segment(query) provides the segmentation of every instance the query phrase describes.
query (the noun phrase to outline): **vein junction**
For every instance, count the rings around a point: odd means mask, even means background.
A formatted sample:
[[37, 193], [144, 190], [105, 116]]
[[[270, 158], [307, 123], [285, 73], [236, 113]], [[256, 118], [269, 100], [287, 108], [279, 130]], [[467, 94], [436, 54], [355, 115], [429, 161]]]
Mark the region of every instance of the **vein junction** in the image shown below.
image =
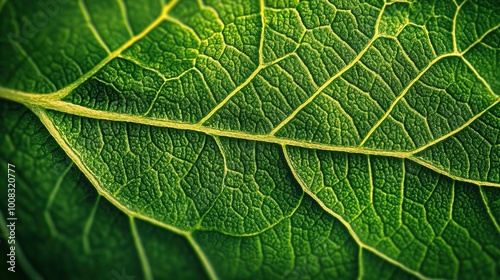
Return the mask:
[[[324, 80], [320, 86], [315, 86], [315, 91], [289, 110], [286, 116], [278, 120], [271, 130], [264, 132], [248, 131], [244, 128], [238, 129], [228, 129], [209, 123], [224, 107], [243, 94], [247, 93], [246, 88], [254, 86], [253, 82], [262, 78], [262, 72], [268, 68], [285, 66], [281, 63], [295, 57], [299, 58], [298, 51], [301, 43], [296, 44], [295, 50], [273, 61], [265, 60], [263, 56], [265, 29], [270, 24], [266, 22], [267, 12], [261, 11], [262, 32], [258, 47], [259, 60], [257, 66], [248, 77], [231, 91], [200, 119], [196, 122], [157, 117], [151, 114], [158, 99], [161, 99], [160, 92], [169, 85], [168, 82], [178, 82], [190, 71], [198, 72], [203, 78], [203, 74], [195, 66], [176, 77], [171, 78], [161, 75], [161, 71], [150, 68], [125, 53], [137, 43], [144, 39], [167, 20], [183, 27], [200, 39], [200, 35], [194, 30], [168, 14], [177, 4], [176, 0], [165, 6], [160, 16], [142, 31], [134, 36], [119, 48], [113, 51], [92, 69], [64, 88], [52, 94], [31, 94], [7, 88], [0, 87], [0, 97], [22, 103], [28, 106], [52, 110], [79, 116], [114, 121], [132, 122], [147, 125], [195, 131], [215, 135], [323, 150], [386, 156], [415, 159], [417, 154], [457, 134], [498, 104], [500, 98], [495, 95], [487, 83], [464, 57], [467, 52], [482, 41], [489, 34], [497, 30], [498, 25], [485, 32], [479, 39], [461, 53], [456, 46], [452, 52], [436, 55], [420, 70], [400, 45], [404, 58], [415, 67], [417, 75], [407, 82], [405, 87], [395, 94], [390, 106], [377, 105], [383, 113], [362, 133], [359, 121], [353, 118], [352, 111], [343, 110], [340, 114], [350, 118], [350, 122], [358, 137], [364, 136], [353, 141], [357, 144], [339, 142], [326, 142], [320, 139], [297, 137], [285, 133], [289, 127], [302, 128], [295, 123], [303, 120], [310, 106], [316, 106], [321, 98], [327, 97], [340, 108], [349, 104], [330, 96], [329, 87], [342, 80], [349, 79], [346, 75], [358, 70], [359, 66], [369, 69], [363, 58], [374, 51], [378, 51], [376, 43], [386, 37], [399, 43], [397, 35], [389, 36], [378, 31], [385, 9], [390, 6], [386, 4], [380, 9], [375, 22], [375, 31], [372, 37], [351, 61], [329, 78]], [[489, 104], [469, 117], [469, 120], [443, 134], [431, 138], [428, 142], [417, 143], [412, 139], [413, 135], [407, 135], [410, 146], [404, 149], [392, 148], [381, 148], [376, 145], [366, 145], [375, 137], [379, 137], [383, 125], [394, 120], [393, 113], [403, 104], [408, 102], [405, 98], [429, 70], [443, 60], [452, 57], [461, 58], [488, 90], [491, 98]], [[127, 59], [142, 68], [158, 74], [164, 80], [144, 114], [122, 113], [111, 110], [99, 109], [72, 103], [65, 98], [87, 82], [93, 79], [102, 83], [101, 79], [97, 77], [102, 70], [113, 61], [120, 58]], [[309, 31], [303, 30], [300, 40], [304, 40]], [[375, 78], [385, 82], [383, 75], [375, 74]], [[209, 81], [204, 80], [204, 87], [210, 88]], [[85, 13], [87, 21], [90, 21], [89, 15]], [[113, 84], [109, 84], [116, 90], [120, 91]], [[97, 32], [96, 28], [92, 28], [93, 32]], [[221, 25], [225, 23], [218, 19]], [[95, 38], [101, 38], [97, 33]], [[306, 70], [311, 66], [305, 65]], [[406, 26], [413, 26], [410, 22]], [[364, 91], [358, 87], [357, 91]], [[398, 32], [403, 32], [401, 27]], [[283, 74], [288, 73], [283, 69]], [[349, 84], [354, 88], [355, 84]], [[341, 131], [339, 135], [344, 135]]]
[[[374, 34], [362, 48], [347, 47], [352, 49], [351, 59], [343, 62], [344, 66], [333, 74], [329, 73], [325, 79], [317, 78], [299, 53], [300, 42], [315, 32], [309, 30], [302, 33], [293, 51], [288, 54], [272, 60], [266, 60], [263, 56], [265, 27], [265, 12], [261, 11], [262, 29], [258, 50], [259, 57], [256, 68], [245, 78], [238, 81], [226, 68], [225, 72], [233, 88], [222, 98], [211, 92], [215, 105], [200, 118], [192, 122], [175, 119], [159, 118], [153, 115], [156, 103], [162, 98], [161, 91], [172, 83], [179, 83], [184, 78], [191, 77], [189, 73], [197, 73], [203, 80], [205, 88], [209, 88], [210, 81], [205, 80], [203, 71], [192, 65], [186, 70], [175, 76], [166, 76], [162, 71], [149, 66], [125, 53], [166, 21], [179, 25], [188, 30], [191, 35], [202, 41], [199, 32], [167, 14], [178, 2], [174, 1], [165, 7], [160, 16], [155, 21], [116, 50], [110, 51], [99, 35], [94, 34], [99, 42], [110, 54], [91, 70], [69, 85], [55, 93], [43, 95], [27, 93], [0, 87], [0, 97], [25, 104], [38, 114], [51, 133], [85, 174], [96, 186], [100, 185], [75, 152], [58, 133], [52, 121], [46, 114], [47, 109], [88, 118], [135, 123], [153, 126], [196, 131], [212, 136], [217, 141], [219, 136], [279, 144], [283, 146], [294, 146], [312, 149], [394, 157], [408, 159], [453, 179], [480, 185], [500, 187], [498, 183], [466, 179], [453, 175], [437, 165], [421, 159], [416, 155], [462, 131], [497, 105], [500, 100], [486, 81], [466, 58], [465, 54], [484, 39], [489, 34], [497, 30], [498, 25], [489, 30], [475, 42], [463, 51], [459, 51], [455, 38], [452, 52], [437, 54], [435, 49], [430, 50], [431, 56], [424, 65], [418, 65], [404, 49], [396, 36], [379, 33], [379, 27], [382, 16], [388, 5], [382, 7], [376, 20]], [[430, 70], [449, 58], [457, 58], [460, 63], [464, 63], [486, 90], [490, 103], [473, 112], [469, 119], [458, 126], [441, 135], [431, 135], [433, 140], [423, 144], [412, 139], [414, 146], [409, 149], [401, 150], [388, 148], [380, 149], [369, 145], [371, 138], [389, 121], [399, 122], [394, 116], [402, 105], [411, 103], [410, 95], [415, 86], [427, 87], [432, 90], [444, 92], [444, 88], [439, 88], [435, 85], [426, 84], [424, 77]], [[279, 68], [289, 80], [293, 80], [299, 93], [301, 85], [291, 71], [285, 71], [287, 60], [291, 60], [307, 70], [308, 75], [303, 77], [314, 90], [307, 94], [297, 95], [300, 102], [287, 101], [288, 110], [280, 119], [270, 120], [270, 128], [264, 133], [257, 133], [243, 129], [227, 129], [214, 125], [211, 120], [222, 113], [224, 108], [242, 96], [247, 88], [255, 85], [254, 81], [261, 79], [269, 87], [278, 92], [282, 89], [271, 81], [263, 79], [263, 74], [266, 70]], [[118, 92], [123, 90], [97, 76], [105, 67], [118, 59], [125, 60], [160, 77], [153, 99], [142, 114], [124, 113], [97, 109], [69, 102], [66, 98], [87, 82], [93, 80], [106, 85]], [[352, 72], [361, 71], [372, 72], [373, 76], [390, 90], [393, 86], [382, 75], [373, 70], [364, 57], [381, 51], [375, 44], [385, 39], [399, 45], [400, 53], [415, 72], [412, 78], [405, 82], [400, 82], [400, 89], [394, 93], [393, 99], [385, 105], [367, 92], [364, 84], [355, 84], [350, 81]], [[354, 145], [330, 143], [297, 137], [287, 137], [280, 133], [304, 115], [312, 105], [318, 105], [323, 98], [337, 107], [339, 115], [345, 115], [356, 131]], [[335, 93], [330, 90], [333, 85], [342, 88], [342, 82], [346, 83], [349, 89], [346, 93], [365, 94], [366, 99], [376, 104], [380, 113], [377, 119], [365, 129], [356, 127], [357, 120], [348, 112], [349, 108], [343, 108], [347, 103], [335, 97]], [[190, 233], [145, 217], [137, 212], [132, 212], [100, 187], [99, 192], [131, 217], [131, 224], [134, 229], [133, 217], [144, 219], [187, 237], [194, 242]], [[330, 209], [326, 210], [341, 221], [350, 229], [352, 235], [357, 238], [344, 220]], [[86, 19], [94, 33], [98, 32], [87, 12]], [[275, 31], [270, 31], [291, 41], [295, 40], [292, 33], [285, 36]], [[216, 277], [206, 258], [202, 257], [211, 272]], [[136, 244], [142, 253], [140, 239], [136, 238]], [[206, 55], [206, 61], [214, 60], [214, 64], [221, 63]], [[370, 248], [357, 239], [356, 241], [365, 248]], [[79, 2], [86, 12], [83, 0]], [[132, 28], [128, 26], [129, 34], [133, 34]], [[315, 200], [320, 201], [315, 195], [311, 195]], [[249, 56], [240, 52], [241, 57]], [[228, 49], [238, 49], [228, 45]], [[406, 25], [420, 28], [409, 23]], [[422, 112], [412, 112], [418, 115]]]

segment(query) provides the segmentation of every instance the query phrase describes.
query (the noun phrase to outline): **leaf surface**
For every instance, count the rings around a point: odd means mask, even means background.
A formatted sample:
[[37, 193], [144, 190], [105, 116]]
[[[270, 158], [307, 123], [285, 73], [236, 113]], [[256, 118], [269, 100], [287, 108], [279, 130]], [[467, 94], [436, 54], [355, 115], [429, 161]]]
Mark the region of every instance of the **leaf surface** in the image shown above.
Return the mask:
[[[19, 167], [19, 216], [35, 215], [37, 223], [23, 226], [19, 245], [34, 243], [32, 235], [52, 237], [50, 243], [38, 245], [21, 260], [29, 276], [51, 278], [61, 274], [78, 279], [91, 266], [96, 278], [107, 278], [124, 268], [135, 276], [148, 279], [178, 275], [185, 278], [460, 278], [465, 277], [494, 278], [500, 270], [499, 208], [500, 165], [498, 55], [500, 44], [500, 10], [494, 1], [248, 1], [109, 1], [80, 0], [75, 2], [55, 1], [40, 7], [0, 0], [0, 76], [2, 161]], [[57, 270], [47, 270], [51, 253], [69, 255]]]

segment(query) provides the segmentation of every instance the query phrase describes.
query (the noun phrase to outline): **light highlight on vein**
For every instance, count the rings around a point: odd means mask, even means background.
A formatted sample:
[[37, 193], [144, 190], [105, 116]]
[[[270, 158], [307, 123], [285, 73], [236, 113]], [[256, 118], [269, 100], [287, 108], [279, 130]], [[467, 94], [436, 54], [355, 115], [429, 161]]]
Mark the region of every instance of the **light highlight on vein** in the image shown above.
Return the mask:
[[[31, 108], [44, 108], [79, 116], [114, 121], [122, 121], [169, 128], [190, 130], [215, 135], [295, 146], [307, 148], [333, 151], [357, 153], [372, 155], [391, 156], [403, 158], [409, 158], [421, 151], [457, 133], [466, 127], [498, 103], [500, 99], [496, 99], [494, 103], [458, 128], [412, 151], [385, 151], [361, 147], [383, 121], [411, 87], [431, 66], [444, 57], [453, 56], [460, 57], [488, 89], [493, 94], [489, 85], [463, 56], [469, 50], [477, 44], [489, 34], [499, 28], [499, 24], [488, 30], [464, 51], [460, 53], [454, 52], [437, 57], [422, 71], [416, 77], [394, 101], [390, 108], [363, 140], [360, 147], [349, 147], [298, 140], [277, 138], [273, 135], [288, 122], [302, 109], [318, 95], [334, 80], [360, 60], [376, 39], [380, 37], [377, 33], [359, 54], [345, 67], [317, 90], [307, 101], [303, 103], [268, 135], [257, 135], [239, 131], [224, 131], [202, 125], [211, 117], [236, 94], [256, 77], [261, 69], [279, 62], [289, 56], [283, 57], [271, 63], [259, 65], [251, 75], [241, 84], [234, 89], [231, 93], [197, 124], [185, 123], [174, 121], [154, 119], [143, 116], [135, 116], [96, 110], [65, 102], [60, 100], [82, 83], [99, 71], [103, 66], [116, 57], [121, 57], [122, 52], [146, 35], [167, 18], [167, 14], [178, 1], [174, 1], [165, 6], [160, 16], [144, 30], [132, 38], [118, 49], [114, 51], [105, 59], [70, 85], [59, 91], [52, 94], [32, 94], [6, 88], [0, 87], [0, 97], [27, 105]], [[494, 183], [473, 181], [482, 185], [497, 185]], [[377, 21], [377, 26], [380, 21], [380, 16]], [[263, 44], [261, 40], [261, 49]]]
[[166, 19], [166, 16], [170, 10], [180, 0], [174, 0], [164, 7], [160, 16], [156, 19], [141, 32], [133, 37], [119, 48], [115, 50], [110, 52], [109, 55], [100, 62], [94, 67], [72, 83], [60, 90], [52, 94], [48, 94], [46, 98], [50, 100], [58, 100], [63, 98], [69, 94], [73, 90], [94, 75], [100, 70], [108, 63], [112, 60], [120, 55], [124, 51], [144, 37], [149, 34], [149, 33]]
[[[315, 194], [310, 190], [300, 176], [295, 170], [295, 168], [291, 168], [292, 173], [302, 188], [304, 192], [314, 199], [321, 207], [321, 208], [341, 222], [349, 232], [359, 247], [367, 250], [371, 252], [390, 263], [401, 268], [411, 274], [416, 276], [421, 279], [427, 278], [419, 272], [412, 269], [380, 252], [375, 248], [364, 243], [359, 237], [350, 224], [342, 216], [335, 212], [331, 209]], [[289, 156], [285, 146], [282, 146], [284, 156], [289, 166], [294, 166], [292, 161]]]
[[373, 37], [354, 59], [340, 71], [333, 76], [329, 79], [320, 87], [304, 102], [299, 106], [286, 118], [273, 129], [270, 133], [270, 135], [274, 135], [277, 132], [292, 119], [305, 107], [315, 99], [318, 95], [322, 93], [325, 88], [329, 86], [332, 82], [355, 65], [378, 38], [379, 37], [378, 30], [378, 26], [384, 10], [386, 4], [385, 3], [383, 7], [377, 20], [375, 26], [375, 33]]
[[109, 48], [100, 35], [97, 29], [94, 25], [91, 18], [85, 3], [84, 0], [79, 0], [79, 6], [83, 14], [88, 26], [95, 38], [99, 43], [106, 51], [109, 55], [110, 50]]
[[44, 110], [34, 107], [29, 107], [39, 118], [48, 131], [72, 161], [81, 171], [97, 190], [98, 194], [104, 197], [121, 211], [130, 217], [136, 217], [159, 227], [164, 228], [179, 235], [186, 236], [188, 232], [169, 225], [130, 210], [121, 204], [118, 200], [105, 190], [101, 186], [93, 174], [81, 160], [74, 150], [67, 144], [65, 139], [60, 134]]
[[359, 145], [361, 147], [363, 146], [373, 133], [388, 117], [399, 102], [413, 86], [417, 82], [418, 82], [423, 75], [434, 65], [443, 58], [453, 56], [458, 56], [458, 54], [453, 53], [437, 57], [426, 66], [405, 88], [398, 97], [394, 100], [389, 108], [382, 117], [370, 130]]
[[[96, 119], [134, 123], [160, 127], [164, 127], [182, 130], [188, 130], [200, 132], [205, 134], [257, 141], [314, 149], [330, 151], [394, 157], [403, 158], [408, 158], [416, 161], [415, 154], [421, 150], [409, 151], [396, 151], [369, 149], [362, 147], [350, 147], [319, 143], [309, 142], [299, 140], [280, 138], [274, 136], [268, 135], [249, 134], [245, 132], [235, 131], [225, 131], [197, 124], [193, 124], [152, 119], [140, 116], [126, 115], [118, 113], [99, 111], [61, 101], [47, 103], [45, 108], [48, 109], [79, 116]], [[468, 181], [479, 185], [500, 187], [500, 183], [485, 182], [472, 180]], [[459, 178], [446, 173], [442, 170], [436, 169], [439, 172], [460, 181], [467, 181], [467, 179]], [[465, 127], [460, 127], [446, 135], [449, 137], [461, 131]], [[477, 118], [489, 110], [484, 110], [475, 117]], [[32, 110], [36, 111], [38, 107], [33, 107]], [[51, 122], [47, 117], [46, 122]], [[52, 123], [51, 127], [56, 130]], [[500, 100], [496, 100], [497, 105]]]

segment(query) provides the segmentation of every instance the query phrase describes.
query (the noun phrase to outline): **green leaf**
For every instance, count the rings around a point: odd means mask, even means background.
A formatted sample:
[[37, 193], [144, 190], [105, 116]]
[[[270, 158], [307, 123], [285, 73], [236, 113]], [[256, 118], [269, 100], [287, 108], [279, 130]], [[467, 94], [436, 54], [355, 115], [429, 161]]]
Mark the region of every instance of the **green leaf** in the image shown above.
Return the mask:
[[[114, 272], [121, 274], [124, 268], [127, 275], [143, 276], [143, 256], [138, 252], [142, 250], [147, 252], [150, 267], [155, 267], [146, 274], [161, 278], [177, 277], [190, 279], [201, 277], [206, 277], [202, 266], [188, 241], [176, 234], [130, 216], [123, 212], [97, 194], [94, 188], [43, 127], [37, 117], [19, 105], [2, 103], [1, 108], [2, 130], [0, 163], [4, 166], [11, 162], [16, 162], [16, 213], [18, 217], [16, 232], [17, 275], [20, 265], [32, 279], [61, 277], [74, 278], [91, 277], [101, 279], [114, 278]], [[6, 205], [2, 205], [2, 224], [6, 223]], [[2, 201], [7, 201], [7, 192], [1, 192]], [[5, 267], [0, 274], [12, 277]], [[6, 169], [2, 167], [2, 176], [7, 177]], [[170, 265], [162, 265], [167, 261]]]
[[[494, 0], [456, 1], [325, 1], [260, 1], [206, 0], [140, 1], [46, 0], [33, 5], [0, 0], [0, 159], [5, 179], [8, 162], [16, 166], [17, 263], [29, 278], [109, 279], [117, 277], [211, 279], [312, 278], [471, 278], [492, 279], [500, 275], [500, 116], [499, 93], [500, 7]], [[6, 237], [7, 192], [0, 193], [3, 227]]]
[[[495, 268], [500, 256], [496, 248], [500, 246], [499, 240], [488, 237], [498, 235], [498, 226], [495, 219], [499, 215], [489, 209], [488, 198], [489, 189], [485, 187], [476, 187], [438, 174], [409, 160], [393, 158], [319, 151], [291, 147], [287, 147], [287, 154], [292, 166], [307, 193], [321, 204], [326, 211], [343, 222], [361, 247], [380, 256], [386, 256], [413, 271], [420, 271], [422, 277], [443, 278], [474, 277], [487, 278], [496, 273]], [[483, 267], [484, 270], [469, 270], [462, 265], [467, 262], [470, 267]]]

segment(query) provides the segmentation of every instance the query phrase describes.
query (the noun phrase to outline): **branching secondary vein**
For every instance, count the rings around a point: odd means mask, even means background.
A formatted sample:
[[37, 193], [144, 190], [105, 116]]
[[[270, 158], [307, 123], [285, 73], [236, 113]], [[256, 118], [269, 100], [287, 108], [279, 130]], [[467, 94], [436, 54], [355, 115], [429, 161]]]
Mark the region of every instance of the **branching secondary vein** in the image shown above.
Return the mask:
[[[420, 148], [413, 151], [401, 151], [381, 150], [359, 147], [342, 146], [276, 137], [271, 135], [260, 135], [237, 131], [226, 131], [201, 125], [153, 119], [144, 117], [104, 111], [100, 111], [61, 101], [48, 101], [35, 99], [38, 101], [34, 104], [30, 103], [23, 103], [36, 110], [43, 108], [88, 118], [135, 123], [159, 127], [165, 127], [183, 130], [189, 130], [211, 135], [223, 136], [233, 138], [251, 140], [313, 149], [372, 155], [387, 156], [417, 160], [416, 154], [441, 142], [456, 134], [469, 126], [473, 121], [477, 119], [499, 103], [500, 99], [498, 99], [486, 109], [481, 112], [464, 124], [456, 129]], [[500, 184], [489, 182], [485, 182], [474, 180], [467, 180], [473, 183], [486, 186], [500, 186]], [[10, 92], [10, 90], [4, 91], [0, 87], [0, 97], [3, 97], [2, 93]], [[440, 173], [446, 172], [434, 167], [435, 170], [439, 170]], [[455, 179], [464, 181], [465, 180], [454, 176]], [[428, 162], [425, 166], [431, 166]], [[16, 95], [18, 97], [23, 95]]]

